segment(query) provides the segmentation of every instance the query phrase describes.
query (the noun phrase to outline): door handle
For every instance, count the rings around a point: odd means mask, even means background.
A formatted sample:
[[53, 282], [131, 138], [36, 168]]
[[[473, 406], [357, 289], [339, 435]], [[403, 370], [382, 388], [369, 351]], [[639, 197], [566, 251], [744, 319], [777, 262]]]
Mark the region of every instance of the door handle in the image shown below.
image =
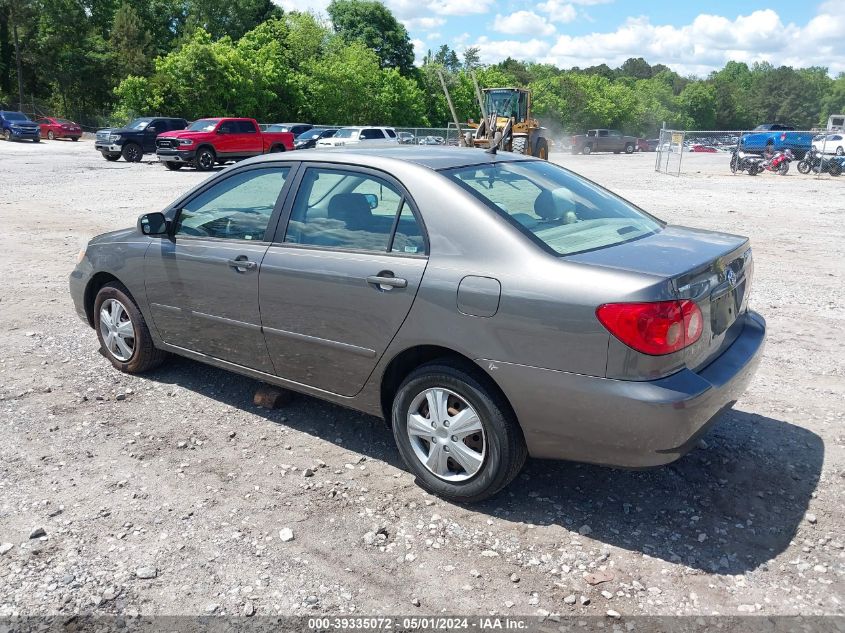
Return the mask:
[[246, 256], [240, 256], [234, 259], [226, 260], [229, 266], [238, 270], [238, 272], [243, 272], [247, 270], [253, 270], [257, 268], [257, 263], [252, 261], [247, 260]]
[[379, 289], [387, 291], [393, 288], [405, 288], [408, 284], [406, 279], [395, 277], [391, 271], [382, 271], [376, 275], [366, 277], [367, 283], [375, 285], [379, 287]]

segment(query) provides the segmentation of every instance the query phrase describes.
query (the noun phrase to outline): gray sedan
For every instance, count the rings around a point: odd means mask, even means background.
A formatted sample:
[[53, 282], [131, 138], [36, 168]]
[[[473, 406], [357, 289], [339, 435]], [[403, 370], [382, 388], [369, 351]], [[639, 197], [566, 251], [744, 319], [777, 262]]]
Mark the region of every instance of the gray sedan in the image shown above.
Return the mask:
[[492, 154], [476, 149], [400, 147], [272, 155], [242, 162], [202, 183], [161, 212], [143, 215], [135, 227], [91, 239], [69, 281], [78, 314], [94, 328], [107, 358], [121, 372], [142, 372], [158, 366], [171, 352], [385, 418], [391, 426], [400, 454], [423, 488], [457, 501], [478, 501], [495, 493], [515, 478], [528, 455], [628, 467], [658, 466], [679, 458], [744, 391], [760, 361], [766, 322], [747, 307], [754, 265], [748, 239], [728, 234], [670, 226], [584, 178], [548, 162], [509, 153]]

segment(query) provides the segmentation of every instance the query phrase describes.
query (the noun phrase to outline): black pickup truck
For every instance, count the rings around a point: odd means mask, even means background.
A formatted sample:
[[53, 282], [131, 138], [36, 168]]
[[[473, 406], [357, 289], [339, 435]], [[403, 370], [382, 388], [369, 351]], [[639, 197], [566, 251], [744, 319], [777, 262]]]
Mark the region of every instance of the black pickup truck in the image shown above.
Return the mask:
[[112, 128], [99, 130], [96, 134], [95, 147], [107, 161], [117, 161], [121, 156], [128, 162], [139, 162], [145, 154], [156, 152], [156, 137], [163, 132], [182, 130], [187, 127], [187, 121], [181, 118], [159, 117], [142, 117], [134, 120], [123, 128]]

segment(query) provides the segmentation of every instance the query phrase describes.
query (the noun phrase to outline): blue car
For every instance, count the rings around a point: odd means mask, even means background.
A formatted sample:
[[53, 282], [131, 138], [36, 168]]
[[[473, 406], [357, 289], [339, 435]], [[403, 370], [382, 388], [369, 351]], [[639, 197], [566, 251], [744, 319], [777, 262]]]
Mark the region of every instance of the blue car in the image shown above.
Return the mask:
[[7, 142], [8, 141], [28, 139], [34, 142], [40, 142], [40, 126], [31, 120], [24, 114], [20, 112], [6, 111], [0, 110], [0, 131]]
[[756, 153], [761, 154], [768, 151], [778, 151], [788, 149], [792, 150], [801, 159], [812, 146], [813, 135], [808, 132], [796, 132], [792, 126], [773, 123], [775, 124], [763, 124], [756, 127], [754, 131], [742, 135], [739, 145], [739, 149], [747, 153]]

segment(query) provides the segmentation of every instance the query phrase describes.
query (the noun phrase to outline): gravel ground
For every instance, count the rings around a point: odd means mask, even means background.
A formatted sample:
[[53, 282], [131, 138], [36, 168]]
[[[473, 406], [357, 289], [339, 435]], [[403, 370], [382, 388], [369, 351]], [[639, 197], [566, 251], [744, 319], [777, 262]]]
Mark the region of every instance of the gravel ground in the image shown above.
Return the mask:
[[281, 410], [269, 411], [251, 405], [257, 382], [179, 358], [143, 378], [121, 375], [98, 353], [95, 335], [73, 312], [66, 281], [84, 237], [133, 224], [140, 213], [157, 210], [206, 176], [192, 171], [170, 172], [154, 161], [107, 163], [84, 141], [0, 144], [0, 263], [0, 597], [0, 614], [440, 614], [582, 615], [843, 614], [845, 446], [845, 297], [845, 178], [820, 180], [798, 175], [730, 176], [727, 155], [685, 157], [686, 174], [676, 178], [653, 173], [654, 155], [551, 156], [671, 222], [751, 235], [757, 263], [752, 305], [769, 320], [769, 340], [763, 363], [747, 394], [686, 458], [658, 470], [633, 472], [569, 463], [530, 461], [521, 476], [499, 496], [476, 507], [459, 507], [423, 493], [400, 463], [390, 433], [380, 421], [302, 396]]

